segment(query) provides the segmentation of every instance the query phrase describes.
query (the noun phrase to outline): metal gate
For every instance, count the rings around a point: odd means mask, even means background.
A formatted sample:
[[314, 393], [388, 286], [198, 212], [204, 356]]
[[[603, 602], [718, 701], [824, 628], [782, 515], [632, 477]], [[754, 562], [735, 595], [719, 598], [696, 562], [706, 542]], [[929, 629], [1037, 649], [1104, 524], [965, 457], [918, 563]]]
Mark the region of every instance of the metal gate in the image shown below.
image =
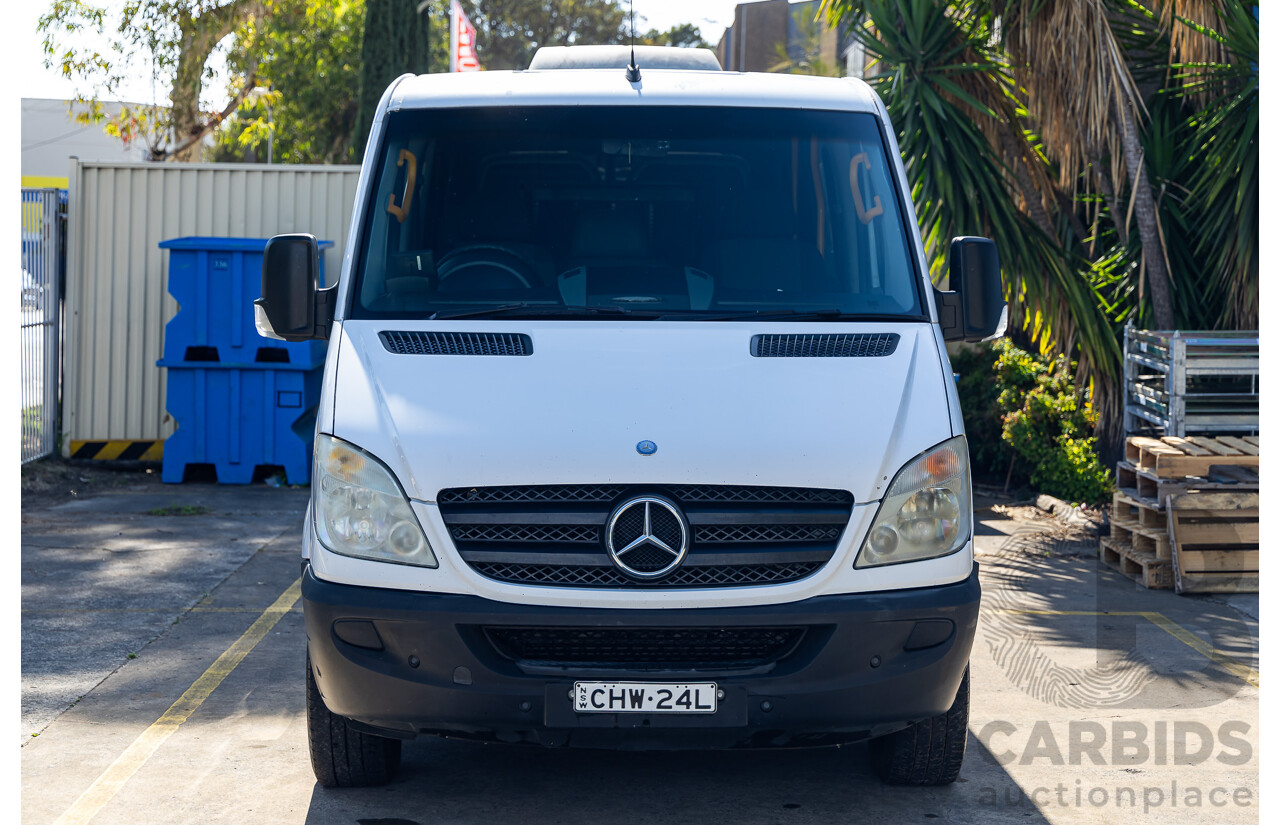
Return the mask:
[[62, 234], [65, 193], [60, 190], [23, 188], [21, 192], [21, 325], [20, 329], [21, 459], [23, 464], [54, 453], [57, 441], [60, 380], [60, 325], [61, 303], [60, 285], [63, 256]]

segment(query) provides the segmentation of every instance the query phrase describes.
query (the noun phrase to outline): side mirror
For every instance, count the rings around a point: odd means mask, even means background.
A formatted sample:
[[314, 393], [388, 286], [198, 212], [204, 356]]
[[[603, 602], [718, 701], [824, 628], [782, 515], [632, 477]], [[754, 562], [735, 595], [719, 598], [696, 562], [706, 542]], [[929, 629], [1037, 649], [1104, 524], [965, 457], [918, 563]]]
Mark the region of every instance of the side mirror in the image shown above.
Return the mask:
[[949, 253], [949, 270], [951, 291], [943, 292], [935, 289], [934, 293], [944, 340], [984, 341], [1003, 336], [1007, 322], [1007, 306], [1004, 301], [998, 252], [993, 241], [978, 237], [957, 237], [951, 241]]
[[287, 234], [274, 236], [267, 242], [263, 257], [261, 297], [255, 301], [255, 325], [260, 335], [280, 340], [297, 341], [327, 338], [332, 321], [334, 288], [321, 289], [319, 282], [319, 247], [315, 236], [307, 234]]

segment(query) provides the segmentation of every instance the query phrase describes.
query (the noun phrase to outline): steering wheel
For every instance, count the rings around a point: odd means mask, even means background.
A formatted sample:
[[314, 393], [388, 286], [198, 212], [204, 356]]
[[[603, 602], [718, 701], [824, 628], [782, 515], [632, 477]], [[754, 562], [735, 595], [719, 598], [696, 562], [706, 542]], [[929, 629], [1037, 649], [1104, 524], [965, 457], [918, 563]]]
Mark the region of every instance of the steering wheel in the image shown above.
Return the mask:
[[508, 248], [492, 244], [475, 244], [458, 248], [445, 255], [436, 266], [440, 291], [453, 291], [459, 289], [506, 289], [517, 288], [530, 289], [537, 280], [533, 267], [522, 257]]

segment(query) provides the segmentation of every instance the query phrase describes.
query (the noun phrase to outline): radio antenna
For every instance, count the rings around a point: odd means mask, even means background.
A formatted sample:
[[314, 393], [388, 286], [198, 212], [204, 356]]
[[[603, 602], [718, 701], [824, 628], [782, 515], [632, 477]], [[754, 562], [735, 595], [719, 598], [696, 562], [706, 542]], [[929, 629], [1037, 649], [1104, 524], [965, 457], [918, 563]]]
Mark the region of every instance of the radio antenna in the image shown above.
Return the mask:
[[626, 79], [631, 83], [638, 83], [641, 79], [640, 71], [636, 63], [634, 50], [635, 42], [634, 0], [629, 0], [630, 14], [631, 42], [630, 63], [627, 67], [626, 72]]

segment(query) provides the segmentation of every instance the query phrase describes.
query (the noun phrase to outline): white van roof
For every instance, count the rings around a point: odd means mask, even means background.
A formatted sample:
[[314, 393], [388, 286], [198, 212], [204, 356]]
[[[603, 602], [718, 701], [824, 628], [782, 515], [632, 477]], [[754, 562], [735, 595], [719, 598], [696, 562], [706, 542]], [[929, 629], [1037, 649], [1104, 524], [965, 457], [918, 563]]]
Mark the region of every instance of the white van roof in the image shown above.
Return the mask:
[[608, 69], [497, 71], [422, 75], [404, 78], [392, 90], [387, 110], [418, 108], [533, 105], [679, 105], [790, 108], [876, 112], [876, 98], [864, 81], [852, 78], [829, 78], [776, 74], [646, 68], [638, 58], [642, 79], [634, 85], [626, 80], [623, 69]]

